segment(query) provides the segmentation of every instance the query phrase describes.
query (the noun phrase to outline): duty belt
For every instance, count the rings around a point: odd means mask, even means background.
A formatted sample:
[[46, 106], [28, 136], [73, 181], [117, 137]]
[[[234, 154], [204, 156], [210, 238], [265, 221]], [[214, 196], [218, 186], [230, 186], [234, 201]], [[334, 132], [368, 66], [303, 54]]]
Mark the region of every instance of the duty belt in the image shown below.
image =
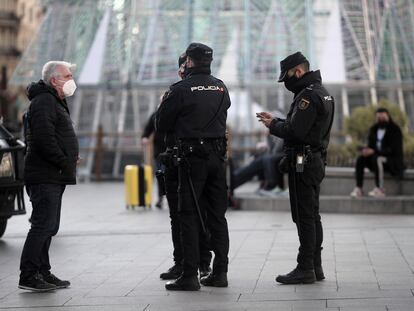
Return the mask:
[[220, 143], [226, 140], [225, 139], [224, 137], [216, 137], [214, 138], [183, 138], [179, 140], [184, 144], [197, 145], [209, 144], [216, 143]]

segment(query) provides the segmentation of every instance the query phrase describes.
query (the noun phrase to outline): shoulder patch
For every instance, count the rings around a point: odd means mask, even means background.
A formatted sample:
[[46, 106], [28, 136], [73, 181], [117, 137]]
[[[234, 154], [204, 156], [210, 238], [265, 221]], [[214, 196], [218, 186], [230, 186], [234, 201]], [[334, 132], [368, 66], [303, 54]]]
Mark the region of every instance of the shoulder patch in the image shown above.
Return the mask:
[[310, 101], [308, 99], [302, 98], [299, 103], [298, 106], [298, 107], [300, 110], [304, 110], [308, 108], [310, 104]]

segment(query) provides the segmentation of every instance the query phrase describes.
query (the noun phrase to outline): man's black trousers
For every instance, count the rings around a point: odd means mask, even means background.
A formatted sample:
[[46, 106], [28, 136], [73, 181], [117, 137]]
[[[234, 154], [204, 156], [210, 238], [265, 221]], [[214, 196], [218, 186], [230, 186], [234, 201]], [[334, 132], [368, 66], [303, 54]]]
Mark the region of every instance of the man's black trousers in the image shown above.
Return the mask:
[[319, 199], [320, 185], [325, 173], [324, 162], [319, 153], [316, 153], [310, 161], [310, 163], [305, 164], [305, 168], [303, 173], [296, 173], [294, 165], [291, 167], [289, 173], [289, 189], [292, 217], [297, 227], [300, 244], [297, 260], [299, 268], [305, 270], [314, 269], [315, 266], [321, 266], [321, 253], [323, 238], [323, 231], [319, 209]]
[[[364, 173], [364, 169], [367, 167], [370, 171], [374, 173], [375, 177], [375, 183], [376, 187], [380, 187], [379, 174], [378, 164], [377, 161], [378, 157], [376, 154], [366, 157], [365, 157], [361, 155], [357, 158], [356, 163], [356, 181], [357, 187], [363, 188]], [[384, 171], [389, 171], [389, 167], [386, 162], [383, 165]]]
[[[183, 245], [182, 241], [180, 223], [178, 211], [178, 197], [177, 190], [178, 184], [177, 167], [174, 166], [166, 168], [166, 195], [169, 207], [171, 227], [172, 238], [173, 244], [173, 258], [175, 263], [181, 265], [183, 262]], [[200, 257], [200, 266], [205, 267], [210, 266], [212, 256], [211, 252], [210, 241], [207, 236], [200, 231], [199, 241]]]
[[51, 268], [49, 258], [49, 250], [52, 238], [58, 232], [60, 223], [61, 208], [62, 196], [65, 189], [65, 185], [55, 184], [34, 184], [25, 186], [33, 207], [31, 218], [31, 227], [28, 233], [22, 252], [20, 267], [22, 279], [28, 278], [39, 272], [44, 275], [48, 275]]
[[201, 213], [206, 216], [206, 225], [210, 234], [210, 245], [215, 255], [213, 265], [213, 273], [227, 272], [228, 262], [229, 240], [227, 222], [225, 217], [225, 213], [227, 208], [227, 190], [225, 164], [223, 156], [216, 151], [213, 144], [206, 143], [204, 148], [208, 155], [201, 157], [194, 155], [188, 155], [187, 160], [183, 161], [179, 169], [181, 170], [181, 187], [180, 196], [181, 204], [178, 208], [178, 212], [180, 223], [183, 247], [183, 262], [184, 276], [196, 276], [200, 261], [199, 237], [202, 230], [200, 220], [192, 194], [188, 177], [191, 177], [196, 195], [198, 201], [201, 209]]

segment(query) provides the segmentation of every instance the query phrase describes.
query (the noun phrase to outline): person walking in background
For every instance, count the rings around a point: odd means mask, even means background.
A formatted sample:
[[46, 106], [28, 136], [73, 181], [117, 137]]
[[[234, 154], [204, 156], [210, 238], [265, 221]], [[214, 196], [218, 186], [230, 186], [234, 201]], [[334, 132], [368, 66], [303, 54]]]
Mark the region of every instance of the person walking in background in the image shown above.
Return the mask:
[[[141, 142], [144, 148], [149, 146], [150, 140], [150, 136], [153, 135], [153, 155], [155, 163], [155, 171], [159, 170], [164, 171], [164, 167], [158, 158], [159, 154], [163, 152], [166, 148], [164, 139], [166, 134], [159, 131], [155, 131], [155, 111], [149, 118], [145, 126], [143, 133], [141, 137]], [[162, 207], [164, 194], [162, 193], [162, 189], [158, 189], [158, 197], [157, 201], [155, 205], [156, 207], [161, 209]]]
[[393, 122], [388, 110], [384, 108], [378, 108], [375, 113], [376, 123], [370, 129], [368, 137], [368, 146], [361, 148], [361, 152], [356, 161], [355, 171], [356, 181], [356, 186], [350, 195], [353, 197], [361, 197], [363, 194], [363, 189], [364, 169], [367, 168], [375, 174], [375, 187], [367, 195], [377, 197], [385, 197], [385, 191], [383, 183], [384, 172], [389, 172], [393, 177], [402, 178], [404, 169], [403, 154], [403, 137], [401, 129], [397, 124]]
[[47, 291], [70, 286], [70, 282], [61, 280], [52, 273], [49, 257], [49, 250], [53, 236], [58, 233], [60, 221], [62, 198], [66, 185], [76, 184], [76, 166], [79, 160], [79, 147], [70, 116], [66, 98], [73, 95], [76, 89], [76, 85], [73, 79], [72, 72], [74, 65], [63, 61], [52, 61], [45, 64], [42, 71], [42, 80], [33, 83], [28, 86], [28, 97], [31, 102], [27, 114], [27, 131], [26, 136], [27, 148], [25, 160], [24, 178], [27, 192], [32, 203], [31, 227], [28, 233], [22, 252], [20, 266], [21, 273], [18, 288], [35, 291]]

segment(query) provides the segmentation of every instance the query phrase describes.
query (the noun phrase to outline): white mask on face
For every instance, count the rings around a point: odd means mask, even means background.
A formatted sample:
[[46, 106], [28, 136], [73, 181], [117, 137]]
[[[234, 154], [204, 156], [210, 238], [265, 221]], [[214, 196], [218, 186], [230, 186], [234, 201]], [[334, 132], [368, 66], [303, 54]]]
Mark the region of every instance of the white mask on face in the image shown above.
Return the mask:
[[69, 97], [73, 95], [77, 87], [75, 81], [72, 79], [65, 82], [62, 89], [65, 96], [65, 97]]
[[[75, 81], [72, 79], [67, 81], [63, 84], [62, 90], [65, 96], [65, 97], [69, 97], [73, 95], [77, 87]], [[62, 82], [64, 82], [61, 80], [57, 80]]]

